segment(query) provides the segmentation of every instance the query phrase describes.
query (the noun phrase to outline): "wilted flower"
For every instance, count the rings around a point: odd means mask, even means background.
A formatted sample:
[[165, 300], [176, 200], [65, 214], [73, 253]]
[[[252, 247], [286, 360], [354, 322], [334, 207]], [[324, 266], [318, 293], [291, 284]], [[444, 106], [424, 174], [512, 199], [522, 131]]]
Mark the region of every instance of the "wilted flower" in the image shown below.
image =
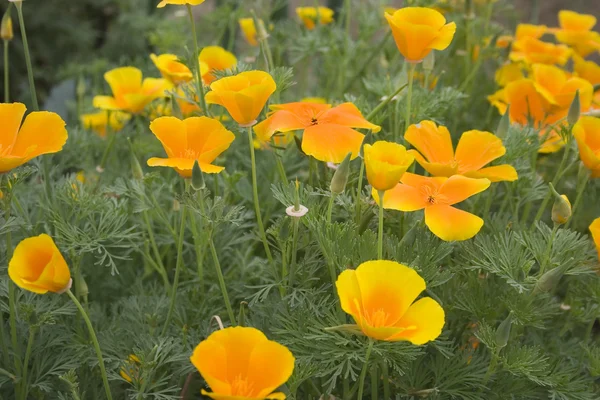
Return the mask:
[[565, 10], [561, 10], [558, 14], [560, 29], [553, 29], [551, 30], [559, 42], [564, 43], [572, 47], [580, 56], [585, 57], [595, 51], [600, 50], [600, 33], [596, 32], [592, 30], [596, 24], [597, 20], [595, 16], [588, 14], [580, 14], [573, 11]]
[[436, 301], [429, 297], [424, 297], [415, 301], [419, 295], [426, 287], [425, 281], [415, 270], [393, 261], [382, 260], [366, 261], [358, 266], [356, 270], [348, 269], [342, 272], [337, 279], [336, 286], [342, 309], [353, 317], [359, 328], [365, 335], [374, 339], [388, 341], [409, 341], [416, 345], [421, 345], [436, 339], [440, 334], [445, 322], [445, 314], [443, 309]]
[[31, 112], [20, 126], [27, 108], [21, 103], [0, 103], [0, 173], [5, 173], [41, 155], [59, 152], [63, 148], [68, 136], [64, 122], [60, 116], [51, 112]]
[[333, 18], [334, 12], [332, 9], [325, 7], [297, 7], [296, 12], [297, 16], [300, 18], [307, 29], [311, 30], [315, 28], [317, 22], [322, 25], [325, 25], [333, 22]]
[[595, 178], [600, 178], [600, 118], [597, 118], [589, 116], [582, 116], [579, 120], [573, 127], [573, 133], [578, 145], [580, 157], [583, 163], [591, 172], [591, 176]]
[[154, 64], [160, 72], [163, 77], [175, 85], [191, 81], [193, 78], [193, 73], [186, 65], [182, 63], [176, 55], [172, 54], [165, 54], [159, 55], [151, 54], [150, 57]]
[[375, 190], [382, 191], [386, 191], [396, 186], [399, 181], [408, 168], [414, 162], [414, 157], [406, 151], [405, 147], [396, 143], [384, 141], [376, 141], [373, 145], [365, 144], [364, 149], [364, 159], [367, 177], [370, 184]]
[[591, 233], [593, 241], [594, 241], [596, 248], [598, 252], [598, 257], [600, 260], [600, 217], [598, 218], [597, 218], [590, 224], [589, 229]]
[[162, 8], [166, 6], [167, 5], [189, 5], [193, 6], [201, 4], [206, 0], [161, 0], [159, 4], [158, 3], [157, 8]]
[[243, 35], [247, 42], [252, 46], [258, 46], [257, 35], [257, 31], [255, 23], [253, 18], [241, 18], [238, 22]]
[[161, 117], [154, 120], [150, 125], [150, 130], [162, 143], [168, 158], [150, 158], [147, 162], [149, 166], [160, 166], [173, 168], [182, 176], [187, 178], [191, 177], [194, 162], [197, 161], [203, 173], [219, 173], [225, 168], [211, 163], [224, 151], [228, 148], [235, 138], [234, 134], [226, 129], [218, 120], [202, 116], [203, 117], [193, 117], [182, 120], [174, 117]]
[[[425, 223], [432, 233], [446, 241], [458, 241], [470, 239], [478, 233], [485, 222], [480, 217], [454, 207], [454, 205], [465, 200], [470, 197], [487, 189], [490, 185], [490, 180], [469, 178], [459, 175], [454, 175], [449, 178], [441, 177], [426, 177], [406, 172], [403, 176], [400, 183], [392, 189], [386, 192], [383, 202], [383, 208], [409, 212], [424, 209], [425, 217]], [[379, 196], [374, 189], [372, 194], [377, 203], [379, 203]]]
[[236, 57], [230, 52], [219, 46], [207, 46], [202, 49], [199, 56], [199, 61], [201, 65], [205, 64], [205, 68], [202, 68], [201, 71], [203, 82], [207, 85], [214, 81], [216, 78], [213, 74], [214, 71], [219, 71], [233, 68], [237, 63]]
[[130, 354], [125, 364], [121, 368], [119, 372], [120, 376], [128, 382], [139, 381], [141, 377], [140, 374], [140, 361], [138, 357], [134, 354]]
[[357, 157], [364, 138], [363, 134], [351, 128], [363, 128], [378, 132], [382, 128], [368, 122], [362, 115], [355, 105], [351, 103], [344, 103], [333, 108], [328, 104], [323, 104], [299, 102], [271, 106], [272, 112], [268, 118], [253, 128], [258, 138], [267, 142], [275, 132], [287, 132], [297, 130], [304, 130], [302, 141], [302, 151], [306, 154], [314, 157], [318, 160], [327, 162], [340, 163], [348, 153], [352, 153], [352, 159]]
[[416, 150], [410, 150], [419, 164], [432, 175], [449, 177], [458, 174], [473, 178], [488, 178], [491, 182], [506, 181], [515, 181], [518, 177], [516, 170], [511, 166], [506, 164], [497, 166], [485, 167], [489, 163], [504, 155], [506, 151], [501, 139], [489, 132], [474, 130], [463, 133], [454, 152], [450, 133], [446, 127], [437, 125], [431, 121], [422, 121], [418, 124], [411, 125], [405, 134], [405, 138]]
[[20, 242], [15, 249], [12, 258], [9, 263], [8, 270], [9, 276], [14, 283], [21, 288], [39, 294], [44, 294], [48, 292], [61, 293], [70, 288], [71, 278], [69, 267], [51, 237], [46, 234], [41, 235], [25, 239]]
[[80, 118], [82, 125], [87, 129], [92, 130], [100, 136], [105, 137], [107, 133], [107, 128], [110, 128], [110, 131], [117, 132], [123, 129], [126, 122], [130, 120], [131, 116], [125, 113], [117, 111], [100, 111], [95, 113], [81, 115]]
[[270, 340], [259, 330], [249, 327], [229, 327], [214, 332], [205, 340], [199, 343], [190, 359], [192, 363], [198, 370], [213, 392], [207, 392], [202, 389], [202, 394], [217, 400], [234, 399], [238, 400], [251, 399], [285, 399], [285, 394], [272, 392], [286, 382], [293, 372], [295, 360], [292, 354], [285, 346]]

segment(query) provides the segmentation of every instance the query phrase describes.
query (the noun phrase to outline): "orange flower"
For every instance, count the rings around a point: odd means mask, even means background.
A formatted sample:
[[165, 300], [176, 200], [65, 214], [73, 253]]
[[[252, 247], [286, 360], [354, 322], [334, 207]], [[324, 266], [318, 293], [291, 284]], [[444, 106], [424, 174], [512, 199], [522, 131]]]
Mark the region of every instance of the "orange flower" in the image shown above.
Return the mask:
[[235, 138], [233, 133], [229, 131], [217, 120], [203, 116], [201, 117], [193, 117], [182, 120], [174, 117], [161, 117], [154, 120], [150, 125], [150, 129], [161, 142], [169, 158], [150, 158], [147, 162], [149, 166], [161, 166], [174, 168], [180, 175], [186, 178], [191, 177], [194, 162], [198, 161], [201, 170], [205, 173], [219, 173], [225, 168], [211, 164], [220, 154], [228, 148]]
[[245, 39], [251, 46], [258, 46], [257, 35], [257, 31], [255, 23], [253, 18], [242, 18], [238, 20], [240, 28]]
[[80, 118], [82, 125], [87, 129], [92, 130], [100, 136], [105, 138], [108, 126], [113, 133], [122, 130], [126, 122], [130, 120], [130, 115], [119, 111], [100, 111], [95, 113], [81, 115]]
[[120, 67], [107, 72], [104, 76], [112, 91], [114, 97], [106, 96], [95, 96], [93, 100], [94, 107], [105, 110], [122, 111], [137, 114], [142, 112], [147, 105], [155, 99], [165, 96], [165, 91], [172, 88], [171, 83], [164, 79], [148, 78], [142, 79], [142, 73], [138, 68], [132, 67]]
[[[573, 57], [574, 61], [574, 69], [577, 75], [578, 76], [588, 81], [593, 85], [600, 85], [600, 65], [592, 61], [587, 61], [582, 58], [578, 56], [577, 57]], [[600, 90], [596, 90], [594, 94], [593, 102], [595, 103], [596, 107], [600, 107]]]
[[432, 175], [448, 177], [458, 174], [473, 178], [486, 178], [493, 182], [518, 180], [517, 171], [511, 166], [506, 164], [496, 166], [484, 167], [489, 163], [505, 154], [506, 150], [501, 139], [489, 132], [474, 130], [463, 133], [458, 143], [455, 154], [453, 149], [451, 136], [447, 128], [443, 126], [437, 126], [433, 121], [422, 121], [418, 124], [409, 126], [405, 136], [406, 141], [417, 149], [409, 151], [423, 168]]
[[45, 234], [25, 239], [20, 242], [15, 249], [11, 260], [8, 267], [8, 273], [12, 281], [21, 288], [39, 294], [44, 294], [48, 292], [61, 293], [69, 288], [71, 280], [70, 272], [67, 264], [51, 237]]
[[367, 144], [364, 147], [364, 159], [368, 181], [375, 190], [382, 191], [386, 191], [394, 187], [400, 180], [402, 176], [413, 162], [415, 158], [407, 152], [405, 147], [396, 143], [384, 141], [376, 141], [373, 145]]
[[276, 91], [276, 84], [271, 75], [263, 71], [246, 71], [238, 74], [234, 76], [222, 78], [212, 83], [210, 87], [211, 91], [207, 93], [205, 99], [208, 104], [217, 104], [225, 107], [233, 119], [239, 124], [243, 126], [254, 124], [260, 113], [264, 107], [268, 99]]
[[[487, 189], [490, 185], [490, 180], [469, 178], [459, 175], [454, 175], [449, 178], [441, 177], [425, 177], [406, 172], [403, 176], [400, 183], [394, 188], [386, 192], [383, 203], [384, 208], [408, 212], [424, 209], [425, 217], [425, 223], [433, 234], [446, 241], [460, 241], [470, 239], [478, 233], [484, 223], [481, 218], [465, 211], [453, 207], [453, 205]], [[372, 194], [376, 202], [379, 203], [379, 196], [375, 190]]]
[[336, 286], [342, 309], [347, 313], [351, 315], [363, 333], [367, 336], [377, 340], [390, 341], [408, 341], [416, 345], [421, 345], [436, 339], [440, 335], [445, 322], [445, 314], [443, 309], [436, 301], [429, 297], [424, 297], [415, 302], [421, 292], [425, 290], [426, 284], [422, 277], [413, 269], [393, 261], [382, 260], [366, 261], [358, 266], [356, 270], [348, 269], [341, 273], [336, 282]]
[[285, 394], [272, 392], [285, 383], [293, 372], [295, 360], [291, 352], [284, 346], [274, 341], [269, 340], [261, 331], [250, 327], [229, 327], [214, 332], [205, 340], [199, 343], [190, 359], [213, 392], [210, 393], [202, 390], [202, 394], [217, 400], [276, 399], [281, 400], [286, 398]]
[[381, 128], [368, 122], [362, 115], [355, 105], [351, 103], [344, 103], [333, 108], [328, 104], [322, 104], [302, 102], [297, 102], [270, 106], [274, 111], [267, 119], [256, 125], [254, 129], [259, 139], [267, 142], [275, 132], [286, 132], [304, 129], [302, 144], [302, 149], [304, 153], [321, 161], [339, 163], [343, 160], [348, 153], [352, 153], [352, 158], [357, 157], [364, 138], [363, 134], [351, 128], [360, 128], [369, 129], [375, 132], [379, 132]]
[[591, 231], [592, 238], [595, 244], [596, 248], [598, 252], [598, 257], [600, 260], [600, 218], [596, 218], [589, 227], [590, 233]]
[[191, 81], [193, 77], [192, 71], [184, 64], [180, 61], [176, 55], [170, 54], [164, 54], [157, 56], [154, 53], [149, 56], [163, 77], [175, 85]]
[[523, 67], [524, 66], [520, 63], [509, 62], [504, 64], [496, 71], [495, 76], [495, 81], [500, 87], [504, 87], [510, 83], [517, 80], [525, 78]]
[[532, 38], [537, 39], [541, 38], [544, 34], [548, 32], [548, 27], [544, 25], [537, 25], [531, 24], [521, 23], [517, 25], [515, 33], [515, 37], [517, 41], [521, 40], [525, 38]]
[[222, 70], [232, 69], [237, 63], [236, 57], [230, 52], [219, 46], [207, 46], [202, 49], [199, 56], [199, 62], [205, 65], [206, 69], [201, 72], [204, 84], [208, 85], [217, 78], [211, 72]]
[[581, 14], [567, 10], [561, 10], [558, 15], [560, 29], [554, 29], [552, 30], [556, 38], [559, 42], [564, 43], [572, 47], [580, 56], [585, 57], [595, 51], [600, 50], [600, 33], [591, 30], [596, 24], [597, 20], [595, 16], [588, 14]]
[[600, 118], [596, 118], [588, 116], [582, 116], [573, 128], [573, 134], [577, 142], [581, 159], [583, 163], [591, 172], [593, 178], [600, 178]]
[[22, 127], [21, 123], [26, 110], [25, 104], [19, 103], [0, 103], [0, 173], [4, 173], [24, 164], [34, 158], [44, 154], [56, 153], [62, 149], [68, 137], [65, 127], [65, 123], [59, 115], [49, 112], [32, 112], [26, 117]]
[[401, 54], [410, 62], [421, 62], [433, 49], [438, 50], [443, 50], [447, 48], [451, 42], [457, 27], [454, 22], [447, 24], [444, 16], [439, 12], [431, 8], [419, 7], [407, 7], [398, 10], [393, 14], [384, 14], [392, 30], [392, 32], [397, 46]]
[[531, 37], [526, 37], [513, 43], [512, 50], [509, 55], [510, 60], [515, 62], [522, 61], [528, 64], [533, 64], [535, 63], [552, 65], [553, 64], [565, 65], [571, 55], [571, 49], [564, 45], [557, 45], [552, 43], [548, 43]]
[[317, 20], [319, 21], [319, 24], [324, 25], [331, 23], [333, 20], [334, 11], [332, 9], [325, 7], [297, 7], [296, 12], [297, 16], [301, 19], [303, 23], [308, 30], [311, 30], [315, 28]]
[[201, 4], [206, 0], [160, 0], [162, 1], [158, 4], [157, 8], [162, 8], [166, 6], [167, 5], [189, 5], [193, 6]]

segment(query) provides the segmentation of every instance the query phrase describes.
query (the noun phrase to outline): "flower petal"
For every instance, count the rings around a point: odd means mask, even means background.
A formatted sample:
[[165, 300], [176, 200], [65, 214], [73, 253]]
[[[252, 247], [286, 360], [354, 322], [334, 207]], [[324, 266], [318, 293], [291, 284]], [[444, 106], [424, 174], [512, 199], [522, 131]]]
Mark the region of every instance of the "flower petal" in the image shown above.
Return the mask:
[[469, 239], [476, 235], [484, 224], [483, 219], [467, 212], [445, 204], [437, 204], [425, 208], [425, 223], [432, 232], [441, 239], [445, 241], [460, 241]]
[[140, 69], [133, 67], [121, 67], [109, 71], [104, 74], [105, 79], [109, 85], [115, 98], [119, 98], [128, 93], [132, 93], [139, 92], [142, 85], [142, 73]]
[[390, 341], [403, 340], [407, 340], [416, 345], [421, 345], [436, 339], [440, 335], [445, 322], [445, 312], [438, 302], [428, 297], [425, 297], [412, 304], [396, 325], [405, 329], [395, 336], [389, 338]]
[[277, 132], [286, 132], [303, 129], [306, 127], [306, 123], [297, 115], [287, 110], [281, 110], [275, 112], [265, 120], [254, 126], [254, 131], [260, 141], [268, 141]]
[[408, 153], [412, 154], [417, 162], [429, 173], [433, 176], [442, 177], [449, 177], [457, 173], [457, 167], [450, 164], [437, 163], [433, 163], [427, 162], [423, 156], [415, 150], [409, 150]]
[[382, 127], [371, 123], [365, 119], [359, 110], [354, 104], [347, 102], [327, 110], [320, 116], [319, 121], [320, 124], [334, 124], [354, 128], [360, 128], [369, 129], [376, 133], [380, 131]]
[[439, 196], [443, 200], [442, 204], [452, 205], [461, 202], [470, 197], [485, 190], [489, 187], [491, 182], [487, 179], [476, 179], [458, 175], [454, 175], [446, 180], [439, 188]]
[[100, 109], [107, 110], [121, 110], [121, 108], [118, 104], [115, 98], [110, 96], [95, 96], [93, 99], [93, 106]]
[[304, 131], [302, 142], [302, 149], [306, 155], [312, 156], [318, 160], [326, 162], [341, 163], [348, 153], [352, 153], [352, 160], [357, 157], [364, 138], [364, 135], [348, 127], [334, 124], [326, 124], [324, 125], [317, 125], [311, 126]]
[[188, 147], [186, 126], [183, 121], [175, 117], [160, 117], [150, 122], [150, 129], [152, 132], [162, 144], [166, 152], [169, 157], [182, 156]]
[[40, 112], [33, 112], [26, 117], [12, 150], [12, 155], [22, 156], [29, 160], [40, 155], [58, 152], [62, 149], [67, 140], [68, 135], [65, 127], [65, 123], [59, 115], [51, 112], [42, 111]]
[[600, 260], [600, 217], [595, 219], [589, 227], [590, 233], [591, 231], [592, 238], [595, 244], [596, 248], [598, 252], [598, 257]]
[[273, 341], [264, 341], [255, 346], [251, 354], [248, 367], [248, 381], [254, 388], [259, 389], [255, 396], [257, 398], [268, 398], [271, 393], [289, 379], [294, 369], [295, 359], [287, 347]]
[[463, 133], [457, 146], [455, 157], [459, 165], [458, 172], [462, 174], [466, 172], [475, 171], [480, 169], [489, 163], [505, 154], [506, 150], [500, 138], [489, 132], [475, 130], [471, 130]]
[[17, 137], [17, 136], [21, 122], [26, 111], [26, 106], [21, 103], [0, 103], [0, 121], [3, 121], [0, 125], [0, 151], [5, 152], [13, 146]]
[[[393, 188], [385, 192], [383, 205], [384, 209], [389, 209], [407, 212], [410, 212], [420, 210], [428, 206], [426, 199], [423, 195], [417, 188], [407, 185], [399, 183]], [[379, 204], [380, 200], [378, 192], [376, 189], [372, 189], [372, 196], [377, 204]]]
[[432, 41], [429, 47], [436, 50], [443, 50], [447, 48], [451, 43], [456, 31], [456, 25], [453, 21], [443, 26], [440, 30], [437, 37]]
[[487, 178], [491, 182], [510, 181], [514, 181], [518, 179], [518, 174], [514, 167], [510, 165], [504, 164], [501, 165], [483, 168], [477, 171], [469, 172], [463, 175], [472, 178]]
[[188, 147], [195, 155], [196, 159], [204, 163], [210, 164], [224, 151], [228, 148], [235, 138], [235, 135], [224, 127], [218, 120], [203, 116], [201, 117], [192, 117], [188, 118], [183, 121], [187, 132], [187, 141]]
[[448, 164], [454, 162], [454, 152], [450, 133], [445, 126], [438, 126], [432, 121], [425, 120], [417, 124], [410, 125], [404, 136], [407, 142], [417, 149], [429, 162], [443, 164]]

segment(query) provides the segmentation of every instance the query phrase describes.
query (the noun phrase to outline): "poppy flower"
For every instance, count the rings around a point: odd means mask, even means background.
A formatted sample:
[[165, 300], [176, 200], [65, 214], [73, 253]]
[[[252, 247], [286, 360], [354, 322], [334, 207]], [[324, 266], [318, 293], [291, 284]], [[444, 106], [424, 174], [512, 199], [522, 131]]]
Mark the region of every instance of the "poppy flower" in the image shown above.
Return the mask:
[[[484, 178], [480, 179], [470, 178], [459, 175], [454, 175], [448, 178], [444, 177], [426, 177], [406, 172], [403, 176], [400, 183], [386, 193], [383, 202], [383, 208], [409, 212], [424, 209], [425, 223], [432, 232], [441, 239], [447, 241], [460, 241], [470, 239], [478, 233], [484, 223], [480, 217], [454, 207], [454, 205], [465, 200], [470, 197], [487, 189], [490, 185], [490, 180]], [[379, 196], [375, 190], [372, 194], [376, 202], [379, 203]]]
[[151, 53], [150, 58], [163, 77], [169, 81], [174, 85], [177, 85], [191, 81], [193, 78], [193, 73], [186, 65], [182, 63], [176, 55], [170, 54], [163, 54], [158, 56]]
[[507, 62], [498, 69], [495, 74], [495, 80], [497, 84], [501, 87], [505, 87], [510, 83], [526, 77], [524, 71], [523, 65], [520, 63]]
[[59, 152], [63, 148], [68, 136], [64, 122], [60, 116], [51, 112], [33, 112], [29, 114], [21, 125], [26, 109], [25, 105], [21, 103], [0, 103], [0, 173], [4, 173], [24, 164], [32, 159], [41, 155]]
[[583, 163], [591, 172], [593, 178], [600, 178], [600, 118], [590, 117], [592, 116], [582, 116], [579, 120], [573, 127], [573, 133], [578, 145], [580, 157]]
[[[573, 56], [574, 64], [574, 70], [578, 77], [580, 77], [586, 80], [593, 85], [600, 85], [600, 65], [592, 61], [588, 61], [578, 56]], [[593, 102], [595, 103], [596, 107], [600, 107], [600, 90], [596, 90], [594, 94]]]
[[154, 120], [150, 125], [150, 129], [163, 145], [168, 158], [150, 158], [147, 163], [151, 167], [158, 166], [174, 168], [181, 176], [187, 178], [191, 177], [194, 163], [197, 160], [203, 173], [219, 173], [225, 168], [211, 163], [224, 151], [228, 148], [235, 138], [234, 134], [226, 129], [218, 120], [202, 116], [203, 117], [191, 117], [183, 120], [173, 117], [161, 117]]
[[287, 381], [293, 372], [295, 359], [291, 352], [284, 346], [274, 341], [268, 340], [264, 334], [257, 329], [249, 327], [229, 327], [214, 332], [197, 345], [190, 359], [192, 363], [198, 370], [212, 391], [208, 392], [202, 389], [202, 394], [216, 400], [274, 399], [281, 400], [286, 398], [285, 394], [278, 392], [272, 393]]
[[320, 25], [325, 25], [333, 22], [334, 11], [327, 7], [296, 7], [296, 15], [300, 18], [304, 25], [308, 30], [312, 30], [316, 27], [317, 20]]
[[598, 257], [600, 260], [600, 218], [596, 218], [589, 227], [590, 233], [591, 231], [592, 238], [595, 244], [596, 248], [598, 252]]
[[524, 62], [528, 64], [546, 64], [551, 65], [556, 64], [564, 66], [571, 56], [572, 52], [569, 47], [561, 44], [555, 44], [541, 41], [541, 40], [530, 37], [526, 37], [513, 43], [512, 49], [509, 55], [510, 60], [516, 62]]
[[206, 0], [161, 0], [159, 4], [158, 3], [157, 8], [162, 8], [166, 6], [167, 5], [189, 5], [193, 6], [201, 4]]
[[363, 134], [351, 128], [360, 128], [369, 129], [375, 132], [379, 132], [381, 127], [370, 123], [364, 118], [356, 106], [351, 103], [344, 103], [333, 108], [328, 104], [324, 104], [301, 102], [297, 102], [270, 106], [272, 111], [269, 117], [254, 127], [255, 132], [260, 140], [268, 141], [275, 132], [287, 132], [297, 130], [304, 130], [302, 141], [302, 149], [304, 153], [321, 161], [327, 162], [340, 163], [348, 153], [352, 153], [352, 159], [357, 157], [364, 138]]
[[463, 133], [454, 152], [451, 136], [447, 128], [443, 126], [437, 126], [433, 121], [422, 121], [418, 124], [409, 126], [404, 138], [416, 149], [409, 151], [423, 168], [433, 176], [440, 176], [449, 177], [453, 175], [462, 175], [473, 178], [488, 178], [491, 182], [506, 181], [515, 181], [518, 177], [516, 170], [511, 166], [506, 164], [497, 166], [485, 167], [489, 163], [504, 155], [506, 151], [501, 139], [489, 132], [474, 130]]
[[245, 39], [251, 46], [258, 46], [257, 31], [255, 23], [253, 18], [242, 18], [238, 20], [240, 28]]
[[148, 78], [142, 79], [142, 72], [138, 68], [132, 67], [120, 67], [107, 72], [104, 76], [111, 89], [113, 96], [95, 96], [93, 100], [94, 107], [105, 110], [122, 111], [134, 114], [138, 114], [142, 112], [149, 103], [158, 98], [165, 97], [165, 91], [172, 88], [172, 84], [165, 79]]
[[214, 82], [210, 85], [211, 91], [206, 94], [205, 99], [208, 104], [217, 104], [225, 107], [233, 119], [240, 125], [245, 126], [254, 124], [265, 105], [268, 99], [276, 91], [276, 84], [271, 75], [266, 72], [257, 70], [243, 72], [234, 76], [222, 78]]
[[600, 50], [600, 34], [592, 30], [596, 24], [597, 20], [595, 16], [588, 14], [580, 14], [576, 12], [568, 10], [560, 10], [558, 16], [560, 29], [552, 29], [551, 31], [559, 42], [566, 44], [572, 47], [580, 56], [585, 57], [595, 51]]
[[48, 292], [61, 293], [70, 287], [71, 277], [68, 265], [51, 237], [46, 234], [43, 234], [22, 240], [17, 246], [9, 263], [8, 272], [10, 279], [18, 286], [23, 289], [40, 294], [44, 294]]
[[126, 122], [130, 120], [130, 115], [119, 111], [100, 111], [95, 113], [81, 115], [80, 118], [82, 124], [86, 129], [90, 129], [100, 136], [105, 138], [108, 127], [113, 133], [122, 130]]
[[402, 176], [413, 162], [415, 157], [408, 153], [405, 147], [396, 143], [384, 141], [376, 141], [373, 145], [365, 144], [364, 149], [364, 159], [367, 177], [370, 184], [375, 190], [382, 191], [386, 191], [394, 187], [400, 180]]
[[405, 57], [407, 61], [414, 63], [420, 62], [433, 50], [443, 50], [447, 48], [453, 39], [456, 29], [456, 25], [454, 22], [446, 24], [446, 19], [440, 12], [430, 8], [422, 7], [406, 7], [398, 10], [392, 14], [384, 14], [390, 26], [397, 46], [401, 54]]
[[347, 269], [340, 274], [336, 282], [336, 286], [342, 309], [347, 313], [351, 315], [363, 333], [372, 339], [387, 341], [408, 341], [416, 345], [421, 345], [436, 339], [440, 335], [445, 322], [445, 313], [439, 303], [427, 296], [415, 301], [421, 292], [425, 290], [426, 284], [423, 278], [413, 269], [394, 261], [378, 260], [365, 262], [358, 266], [355, 270]]
[[202, 77], [204, 84], [208, 85], [217, 78], [212, 73], [215, 71], [232, 69], [237, 63], [237, 59], [232, 53], [219, 46], [207, 46], [202, 49], [199, 56], [199, 63], [206, 65], [205, 69], [201, 71]]

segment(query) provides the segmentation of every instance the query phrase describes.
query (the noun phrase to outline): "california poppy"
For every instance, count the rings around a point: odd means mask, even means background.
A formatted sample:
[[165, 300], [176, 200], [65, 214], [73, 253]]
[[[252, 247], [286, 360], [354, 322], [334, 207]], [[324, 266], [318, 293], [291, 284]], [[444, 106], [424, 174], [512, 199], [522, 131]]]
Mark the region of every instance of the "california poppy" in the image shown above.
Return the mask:
[[530, 64], [551, 64], [565, 65], [572, 53], [570, 48], [564, 45], [546, 42], [530, 37], [526, 37], [514, 42], [509, 57], [511, 61], [517, 62], [521, 61]]
[[193, 6], [201, 4], [206, 0], [161, 0], [159, 4], [158, 3], [157, 8], [162, 8], [166, 6], [167, 5], [189, 5]]
[[122, 366], [119, 372], [120, 376], [128, 382], [139, 381], [141, 377], [140, 364], [140, 359], [134, 354], [130, 354], [127, 361], [125, 365]]
[[255, 23], [253, 18], [242, 18], [238, 20], [241, 31], [246, 41], [252, 46], [258, 46], [257, 31]]
[[320, 6], [322, 7], [296, 7], [296, 14], [301, 20], [306, 28], [310, 30], [314, 29], [318, 21], [319, 25], [325, 25], [333, 22], [334, 11], [330, 8]]
[[597, 118], [589, 116], [582, 116], [579, 120], [573, 127], [573, 133], [578, 145], [580, 157], [584, 165], [591, 171], [592, 177], [596, 178], [600, 178], [600, 118]]
[[558, 16], [560, 29], [551, 29], [552, 33], [554, 33], [556, 38], [559, 42], [564, 43], [572, 47], [580, 56], [585, 57], [595, 51], [600, 50], [600, 33], [596, 32], [592, 30], [596, 24], [597, 20], [595, 16], [590, 14], [580, 14], [576, 12], [568, 10], [560, 10]]
[[384, 141], [376, 141], [373, 145], [365, 144], [364, 149], [364, 159], [368, 182], [375, 190], [382, 191], [386, 191], [396, 186], [402, 176], [414, 161], [414, 157], [406, 151], [405, 147], [396, 143]]
[[130, 115], [119, 111], [98, 111], [100, 112], [80, 115], [80, 121], [84, 127], [93, 131], [102, 137], [105, 137], [109, 127], [112, 132], [117, 132], [123, 129], [126, 122], [130, 120]]
[[595, 219], [589, 227], [590, 233], [591, 231], [592, 238], [595, 244], [596, 248], [598, 252], [598, 257], [600, 260], [600, 217]]
[[237, 63], [236, 57], [230, 52], [219, 46], [207, 46], [202, 49], [199, 56], [199, 61], [201, 65], [204, 64], [205, 66], [201, 71], [203, 82], [207, 85], [214, 81], [216, 78], [213, 74], [214, 71], [220, 71], [233, 68]]
[[151, 54], [150, 57], [154, 64], [160, 72], [163, 77], [175, 85], [191, 81], [193, 78], [193, 73], [185, 64], [181, 62], [177, 56], [173, 54], [163, 54], [159, 55]]

